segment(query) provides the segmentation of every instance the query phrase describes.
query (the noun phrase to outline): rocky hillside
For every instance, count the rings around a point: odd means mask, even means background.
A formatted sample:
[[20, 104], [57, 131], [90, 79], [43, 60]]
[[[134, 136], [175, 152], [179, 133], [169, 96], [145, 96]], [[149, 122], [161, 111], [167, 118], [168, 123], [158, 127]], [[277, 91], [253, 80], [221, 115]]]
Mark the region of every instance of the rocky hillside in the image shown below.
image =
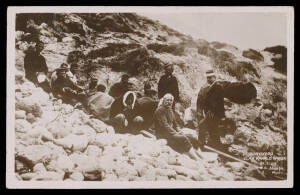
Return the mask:
[[[46, 44], [42, 54], [46, 59], [50, 72], [61, 65], [66, 59], [69, 52], [76, 51], [81, 59], [82, 78], [83, 82], [87, 80], [87, 72], [96, 75], [107, 88], [118, 81], [123, 72], [129, 73], [138, 89], [142, 91], [144, 81], [149, 81], [154, 89], [157, 89], [158, 78], [163, 74], [163, 67], [168, 63], [175, 64], [175, 74], [179, 82], [180, 96], [185, 107], [195, 108], [196, 96], [205, 79], [204, 74], [207, 69], [214, 68], [220, 79], [231, 81], [252, 81], [256, 87], [260, 101], [258, 105], [246, 104], [242, 105], [226, 101], [226, 116], [233, 119], [238, 127], [232, 135], [233, 139], [227, 143], [229, 152], [242, 159], [252, 152], [271, 152], [276, 156], [286, 156], [287, 111], [286, 100], [287, 76], [274, 70], [273, 64], [276, 54], [269, 50], [259, 51], [253, 50], [241, 51], [236, 47], [225, 43], [196, 40], [158, 23], [136, 14], [128, 13], [104, 14], [18, 14], [16, 20], [16, 124], [15, 128], [16, 134], [16, 175], [21, 180], [119, 180], [123, 181], [148, 180], [244, 180], [269, 179], [245, 164], [226, 161], [212, 153], [206, 153], [206, 157], [201, 164], [176, 152], [166, 145], [166, 140], [157, 140], [140, 135], [119, 134], [111, 127], [84, 112], [62, 102], [49, 100], [49, 95], [24, 78], [23, 62], [24, 54], [37, 35]], [[280, 165], [285, 169], [279, 176], [286, 177], [286, 161], [279, 161]], [[258, 163], [257, 158], [251, 161]]]

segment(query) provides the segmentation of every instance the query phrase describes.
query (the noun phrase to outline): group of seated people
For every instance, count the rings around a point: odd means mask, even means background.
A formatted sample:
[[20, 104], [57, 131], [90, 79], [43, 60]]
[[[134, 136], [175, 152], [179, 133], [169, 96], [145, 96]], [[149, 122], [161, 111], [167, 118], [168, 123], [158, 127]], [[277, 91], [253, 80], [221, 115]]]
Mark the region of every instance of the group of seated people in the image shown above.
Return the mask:
[[[111, 86], [107, 94], [105, 85], [98, 83], [98, 79], [94, 77], [89, 78], [89, 82], [88, 86], [80, 85], [76, 73], [80, 71], [76, 63], [76, 56], [68, 56], [67, 63], [63, 63], [49, 76], [48, 69], [45, 58], [40, 53], [44, 47], [43, 42], [37, 42], [35, 49], [25, 55], [24, 61], [25, 77], [37, 85], [41, 87], [55, 98], [60, 98], [65, 102], [75, 106], [85, 108], [98, 118], [115, 127], [116, 131], [129, 131], [132, 133], [137, 133], [141, 130], [155, 130], [154, 134], [159, 138], [163, 138], [167, 140], [168, 144], [176, 150], [181, 152], [185, 152], [192, 158], [198, 160], [201, 156], [201, 148], [205, 143], [203, 135], [198, 128], [196, 135], [183, 133], [176, 120], [174, 111], [176, 103], [180, 103], [178, 83], [176, 77], [172, 74], [174, 70], [170, 64], [165, 67], [165, 74], [159, 80], [157, 92], [151, 88], [150, 82], [146, 82], [144, 86], [144, 95], [136, 91], [133, 83], [129, 82], [129, 75], [125, 74], [121, 76], [121, 81]], [[216, 141], [218, 141], [217, 124], [224, 119], [224, 98], [222, 94], [214, 84], [216, 79], [212, 71], [207, 71], [207, 78], [208, 84], [199, 92], [197, 104], [197, 112], [202, 117], [199, 126], [203, 129], [209, 128]], [[209, 98], [202, 98], [204, 96]]]

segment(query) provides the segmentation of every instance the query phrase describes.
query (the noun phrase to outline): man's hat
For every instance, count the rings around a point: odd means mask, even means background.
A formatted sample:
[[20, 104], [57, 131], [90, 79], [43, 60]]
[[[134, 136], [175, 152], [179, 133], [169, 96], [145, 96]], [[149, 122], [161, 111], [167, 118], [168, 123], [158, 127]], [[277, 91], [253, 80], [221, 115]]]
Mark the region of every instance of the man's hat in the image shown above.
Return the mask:
[[59, 71], [68, 70], [69, 68], [68, 64], [64, 63], [62, 63], [59, 68], [56, 69]]
[[120, 77], [123, 79], [129, 79], [131, 77], [127, 74], [124, 74]]
[[215, 76], [214, 71], [213, 70], [209, 70], [207, 71], [206, 72], [206, 77], [210, 77]]

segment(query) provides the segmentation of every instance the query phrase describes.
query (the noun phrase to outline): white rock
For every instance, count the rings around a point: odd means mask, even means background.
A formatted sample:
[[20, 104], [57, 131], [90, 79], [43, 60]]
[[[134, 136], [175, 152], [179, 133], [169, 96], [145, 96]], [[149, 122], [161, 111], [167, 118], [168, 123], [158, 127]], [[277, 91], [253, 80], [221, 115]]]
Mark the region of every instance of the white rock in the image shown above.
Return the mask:
[[33, 168], [33, 172], [37, 173], [40, 172], [46, 171], [46, 169], [44, 165], [42, 164], [44, 163], [37, 163]]
[[217, 161], [218, 157], [218, 154], [217, 153], [209, 152], [203, 152], [201, 153], [203, 157], [203, 159], [204, 161], [209, 162], [213, 162]]
[[72, 161], [74, 162], [75, 166], [75, 170], [83, 172], [83, 173], [88, 172], [101, 172], [101, 168], [100, 164], [101, 164], [100, 160], [96, 158], [88, 156], [84, 154], [83, 154], [74, 153], [69, 156]]
[[70, 179], [73, 181], [83, 181], [84, 179], [84, 177], [82, 173], [77, 171], [75, 172], [70, 175]]
[[41, 172], [34, 177], [33, 176], [32, 180], [41, 181], [59, 181], [63, 180], [63, 177], [64, 175], [60, 173], [47, 171], [45, 172]]
[[61, 146], [66, 149], [72, 149], [72, 151], [84, 151], [86, 148], [89, 142], [88, 136], [84, 135], [75, 135], [71, 134], [66, 137], [59, 139], [55, 139], [54, 142], [56, 145]]
[[55, 166], [57, 170], [61, 170], [65, 172], [72, 172], [72, 170], [73, 170], [75, 166], [73, 161], [67, 156], [63, 155], [60, 155], [56, 161], [56, 166]]
[[31, 128], [31, 124], [27, 121], [22, 119], [19, 119], [15, 120], [15, 131], [17, 132], [24, 133], [30, 130]]
[[90, 145], [89, 145], [85, 151], [85, 154], [88, 156], [100, 157], [102, 154], [102, 148], [101, 150], [98, 146]]
[[47, 146], [41, 145], [31, 145], [20, 149], [17, 153], [16, 155], [27, 160], [32, 166], [40, 162], [42, 163], [45, 162], [49, 161], [51, 158], [51, 151]]
[[110, 134], [115, 134], [115, 130], [114, 127], [113, 127], [109, 125], [107, 125], [106, 130], [107, 133]]
[[25, 119], [26, 115], [26, 112], [22, 110], [17, 110], [19, 111], [15, 111], [15, 119]]
[[101, 120], [95, 119], [91, 119], [86, 123], [90, 126], [98, 133], [102, 133], [107, 131], [107, 126], [109, 125], [107, 125], [103, 122]]
[[26, 120], [32, 124], [33, 123], [37, 121], [37, 120], [33, 114], [31, 113], [27, 113], [26, 118]]
[[245, 164], [241, 162], [227, 162], [226, 165], [227, 166], [231, 168], [232, 170], [237, 171], [237, 172], [242, 170], [245, 166]]

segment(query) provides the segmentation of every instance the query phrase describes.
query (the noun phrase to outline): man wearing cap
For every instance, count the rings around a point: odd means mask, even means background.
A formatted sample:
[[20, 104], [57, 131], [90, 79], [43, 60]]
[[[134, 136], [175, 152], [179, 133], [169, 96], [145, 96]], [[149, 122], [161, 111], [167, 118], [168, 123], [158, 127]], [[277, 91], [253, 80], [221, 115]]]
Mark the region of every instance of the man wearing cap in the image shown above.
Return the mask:
[[[173, 95], [174, 99], [174, 103], [179, 102], [179, 92], [178, 83], [176, 77], [172, 75], [174, 70], [173, 65], [168, 64], [165, 68], [165, 73], [160, 79], [158, 85], [158, 98], [161, 99], [165, 94], [169, 93]], [[174, 104], [173, 105], [174, 107]]]
[[41, 52], [44, 48], [44, 43], [40, 41], [38, 41], [35, 46], [35, 48], [32, 48], [27, 51], [25, 56], [24, 59], [24, 63], [25, 77], [36, 85], [40, 86], [44, 91], [50, 93], [51, 91], [47, 77], [48, 69], [45, 58], [40, 54]]
[[222, 86], [218, 82], [214, 73], [213, 70], [208, 70], [206, 73], [207, 82], [200, 90], [198, 94], [197, 103], [197, 112], [199, 120], [200, 120], [199, 125], [199, 139], [202, 139], [202, 143], [204, 143], [205, 135], [207, 132], [209, 135], [210, 141], [209, 141], [211, 145], [218, 147], [222, 146], [221, 145], [220, 140], [221, 133], [218, 127], [220, 122], [225, 119], [224, 98], [224, 94]]
[[109, 91], [109, 95], [115, 98], [115, 99], [122, 96], [128, 91], [134, 91], [134, 87], [132, 83], [129, 82], [129, 78], [130, 78], [128, 74], [123, 74], [121, 78], [121, 82], [116, 83], [112, 85]]
[[29, 49], [24, 58], [24, 62], [25, 78], [26, 78], [36, 84], [39, 83], [37, 79], [37, 74], [40, 72], [44, 72], [42, 73], [46, 74], [48, 73], [48, 69], [45, 58], [40, 54], [41, 52], [44, 48], [44, 43], [39, 41], [39, 42], [36, 43], [35, 48], [31, 49], [32, 50]]
[[57, 97], [61, 98], [68, 103], [72, 103], [70, 104], [76, 103], [76, 99], [79, 100], [83, 92], [83, 89], [79, 87], [74, 79], [72, 79], [72, 74], [69, 69], [68, 65], [64, 63], [62, 63], [60, 67], [55, 71], [51, 78], [51, 86], [53, 91], [53, 95]]

